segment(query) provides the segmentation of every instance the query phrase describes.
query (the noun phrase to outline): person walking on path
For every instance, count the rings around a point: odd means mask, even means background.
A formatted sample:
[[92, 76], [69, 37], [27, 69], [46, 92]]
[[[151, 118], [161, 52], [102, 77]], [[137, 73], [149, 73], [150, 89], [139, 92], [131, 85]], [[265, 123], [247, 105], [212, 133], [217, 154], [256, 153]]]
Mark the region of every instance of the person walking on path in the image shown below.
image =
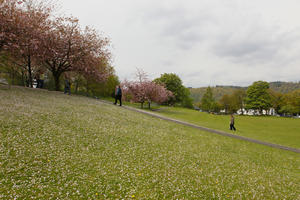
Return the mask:
[[115, 103], [114, 103], [116, 106], [118, 99], [120, 103], [120, 106], [122, 106], [122, 91], [120, 85], [118, 85], [116, 89], [115, 96]]
[[235, 121], [233, 114], [231, 114], [230, 125], [230, 130], [232, 130], [236, 131], [236, 129], [234, 125], [234, 119]]

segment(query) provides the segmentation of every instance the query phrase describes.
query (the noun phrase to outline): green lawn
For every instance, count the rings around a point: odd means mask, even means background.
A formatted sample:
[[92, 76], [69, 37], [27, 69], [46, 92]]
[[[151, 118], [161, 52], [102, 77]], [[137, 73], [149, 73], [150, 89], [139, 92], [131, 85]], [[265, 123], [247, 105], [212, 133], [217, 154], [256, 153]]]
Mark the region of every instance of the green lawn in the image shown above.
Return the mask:
[[[94, 99], [35, 89], [12, 87], [10, 90], [0, 85], [0, 199], [300, 199], [300, 158], [298, 154], [208, 133], [141, 114], [130, 111], [118, 106], [104, 104]], [[237, 118], [237, 124], [242, 123]]]
[[235, 116], [235, 126], [237, 129], [236, 133], [229, 130], [230, 115], [216, 115], [189, 109], [182, 108], [176, 107], [161, 107], [161, 109], [154, 112], [171, 118], [178, 119], [184, 121], [214, 129], [220, 130], [236, 134], [247, 137], [264, 141], [297, 148], [300, 148], [300, 119], [288, 118], [281, 117], [261, 116]]

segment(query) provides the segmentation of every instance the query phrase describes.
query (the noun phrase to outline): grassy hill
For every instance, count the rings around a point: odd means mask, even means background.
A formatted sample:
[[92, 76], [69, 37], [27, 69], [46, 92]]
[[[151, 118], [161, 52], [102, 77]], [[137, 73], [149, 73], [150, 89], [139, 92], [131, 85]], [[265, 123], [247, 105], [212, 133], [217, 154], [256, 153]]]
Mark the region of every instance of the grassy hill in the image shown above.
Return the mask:
[[96, 100], [79, 96], [71, 96], [56, 92], [15, 87], [9, 89], [0, 85], [0, 199], [157, 199], [299, 199], [300, 186], [299, 181], [300, 177], [299, 172], [300, 161], [299, 154], [288, 152], [212, 134], [161, 120], [123, 109], [122, 107], [104, 104]]
[[[276, 81], [278, 82], [270, 82], [270, 88], [275, 91], [278, 92], [283, 93], [287, 93], [295, 90], [300, 89], [300, 82], [282, 82]], [[212, 87], [213, 89], [213, 94], [215, 98], [217, 101], [220, 100], [223, 95], [228, 94], [228, 95], [233, 93], [234, 91], [238, 89], [242, 89], [246, 90], [247, 88], [248, 87], [232, 86], [223, 86], [219, 85], [221, 86]], [[191, 96], [194, 100], [194, 102], [199, 102], [206, 91], [207, 87], [203, 87], [199, 88], [190, 88]]]
[[275, 91], [278, 92], [282, 93], [286, 93], [296, 90], [300, 89], [300, 82], [296, 83], [297, 82], [281, 82], [277, 81], [279, 82], [270, 82], [269, 85], [270, 83], [270, 88]]

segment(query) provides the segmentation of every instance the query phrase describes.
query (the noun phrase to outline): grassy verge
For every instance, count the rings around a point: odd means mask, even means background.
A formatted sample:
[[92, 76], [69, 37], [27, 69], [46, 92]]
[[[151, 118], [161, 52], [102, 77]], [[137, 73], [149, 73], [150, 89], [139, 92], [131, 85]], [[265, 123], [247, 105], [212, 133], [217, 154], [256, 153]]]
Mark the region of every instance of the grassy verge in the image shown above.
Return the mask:
[[287, 146], [298, 148], [300, 148], [300, 119], [288, 118], [265, 116], [235, 116], [235, 124], [237, 131], [232, 133], [229, 129], [230, 115], [218, 115], [210, 114], [189, 109], [175, 107], [165, 107], [155, 112], [165, 116], [189, 122], [199, 125], [240, 135], [255, 139]]
[[94, 99], [34, 89], [19, 88], [5, 89], [0, 88], [0, 199], [150, 199], [299, 199], [300, 161], [299, 154], [270, 148], [255, 144], [215, 135], [161, 120], [123, 109], [117, 106], [104, 104]]
[[[124, 105], [139, 109], [142, 109], [148, 111], [155, 111], [161, 108], [162, 106], [157, 104], [153, 102], [153, 104], [152, 102], [149, 110], [148, 105], [148, 103], [144, 103], [143, 108], [141, 108], [141, 103], [135, 103], [126, 101], [122, 101], [122, 105]], [[115, 99], [111, 97], [102, 97], [99, 99], [103, 100], [113, 103], [115, 102]], [[119, 105], [119, 100], [117, 104]]]

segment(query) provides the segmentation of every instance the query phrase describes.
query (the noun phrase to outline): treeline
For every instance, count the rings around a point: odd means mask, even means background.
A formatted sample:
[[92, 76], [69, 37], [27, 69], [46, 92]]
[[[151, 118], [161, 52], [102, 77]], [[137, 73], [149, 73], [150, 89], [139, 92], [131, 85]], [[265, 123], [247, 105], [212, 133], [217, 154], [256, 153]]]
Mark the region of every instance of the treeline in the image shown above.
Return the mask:
[[155, 103], [159, 104], [170, 105], [175, 105], [189, 108], [193, 108], [192, 99], [190, 98], [190, 94], [188, 89], [182, 85], [182, 82], [178, 75], [171, 73], [163, 73], [160, 77], [153, 80], [148, 79], [148, 75], [142, 70], [138, 68], [136, 75], [136, 81], [124, 81], [122, 84], [123, 92], [123, 96], [124, 100], [141, 104], [141, 108], [143, 108], [144, 104], [148, 104], [148, 108], [150, 109], [151, 103], [155, 102]]
[[99, 34], [96, 30], [89, 27], [82, 28], [78, 20], [74, 17], [54, 16], [53, 12], [57, 6], [46, 1], [22, 0], [2, 0], [0, 3], [0, 69], [1, 77], [7, 80], [9, 84], [23, 85], [29, 87], [33, 87], [35, 79], [43, 82], [42, 86], [49, 89], [60, 90], [65, 79], [68, 79], [72, 86], [72, 90], [79, 93], [81, 92], [92, 95], [96, 93], [109, 95], [118, 82], [118, 79], [110, 63], [109, 40]]
[[[213, 95], [215, 99], [217, 101], [221, 99], [223, 95], [227, 94], [231, 94], [238, 89], [230, 87], [217, 86], [219, 87], [209, 87], [212, 89]], [[190, 89], [191, 97], [194, 101], [194, 103], [200, 102], [207, 89], [207, 87], [202, 87], [200, 88], [192, 88]]]
[[278, 81], [276, 82], [272, 82], [268, 83], [270, 84], [270, 89], [275, 90], [273, 91], [281, 93], [285, 94], [293, 91], [296, 90], [300, 89], [300, 82], [282, 82]]
[[210, 112], [214, 112], [219, 113], [222, 109], [226, 114], [231, 113], [235, 113], [238, 111], [240, 111], [242, 115], [244, 111], [248, 111], [250, 110], [254, 111], [254, 114], [269, 114], [270, 109], [273, 108], [277, 114], [284, 115], [300, 115], [300, 89], [285, 94], [272, 90], [269, 83], [262, 81], [257, 81], [247, 88], [247, 90], [241, 89], [236, 89], [233, 93], [229, 94], [225, 94], [218, 100], [214, 97], [213, 92], [213, 88], [209, 87], [206, 90], [200, 102], [195, 104], [204, 111]]
[[[270, 82], [269, 85], [270, 89], [274, 90], [273, 91], [285, 94], [293, 91], [296, 90], [300, 89], [300, 82], [282, 82], [279, 81], [275, 82]], [[213, 91], [213, 95], [216, 100], [218, 101], [226, 94], [230, 95], [231, 94], [235, 92], [233, 91], [240, 90], [244, 90], [246, 91], [248, 87], [232, 86], [217, 85], [216, 87], [212, 87]], [[199, 88], [191, 88], [190, 90], [191, 96], [193, 99], [195, 103], [200, 102], [203, 96], [206, 91], [207, 87], [203, 87]]]

